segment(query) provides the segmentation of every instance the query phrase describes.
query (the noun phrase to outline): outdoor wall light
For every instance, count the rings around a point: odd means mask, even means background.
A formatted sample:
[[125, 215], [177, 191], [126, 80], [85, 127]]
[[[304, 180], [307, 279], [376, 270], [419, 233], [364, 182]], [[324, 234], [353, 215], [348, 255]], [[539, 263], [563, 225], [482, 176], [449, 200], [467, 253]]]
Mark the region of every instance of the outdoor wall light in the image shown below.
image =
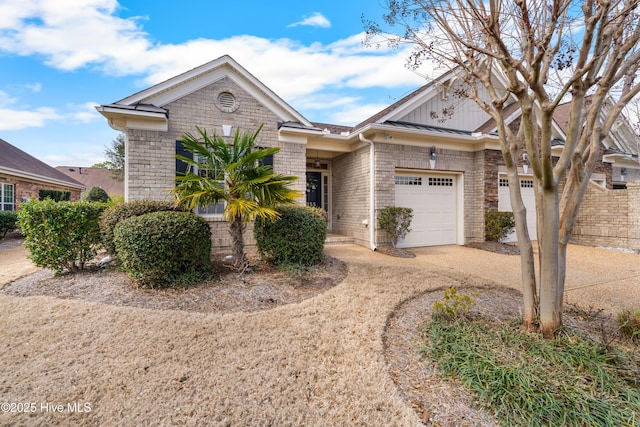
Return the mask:
[[623, 167], [622, 169], [621, 167], [620, 173], [621, 177], [621, 181], [624, 181], [625, 179], [625, 177], [627, 173], [627, 169]]
[[430, 149], [430, 159], [429, 157], [430, 167], [431, 169], [435, 169], [436, 162], [437, 156], [436, 147], [434, 146], [433, 145]]
[[321, 166], [320, 160], [319, 160], [318, 156], [318, 152], [316, 149], [316, 158], [313, 164], [314, 166], [314, 168], [320, 168]]
[[232, 125], [224, 124], [222, 126], [223, 131], [223, 135], [228, 137], [229, 135], [230, 137], [231, 133]]
[[525, 153], [527, 152], [523, 153], [523, 162], [524, 160], [523, 167], [523, 171], [525, 174], [528, 173], [529, 161], [529, 157], [527, 153]]

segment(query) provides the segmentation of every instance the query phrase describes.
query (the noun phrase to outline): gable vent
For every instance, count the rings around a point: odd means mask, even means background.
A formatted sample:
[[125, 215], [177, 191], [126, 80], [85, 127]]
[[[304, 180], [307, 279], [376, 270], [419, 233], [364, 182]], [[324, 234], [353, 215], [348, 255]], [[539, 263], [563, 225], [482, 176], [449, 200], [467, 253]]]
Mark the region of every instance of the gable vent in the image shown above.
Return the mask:
[[225, 88], [220, 89], [215, 96], [215, 104], [218, 109], [222, 111], [227, 113], [231, 113], [235, 111], [239, 108], [239, 100], [230, 88]]
[[235, 98], [231, 93], [227, 92], [222, 92], [218, 97], [218, 103], [224, 108], [232, 109], [235, 104]]

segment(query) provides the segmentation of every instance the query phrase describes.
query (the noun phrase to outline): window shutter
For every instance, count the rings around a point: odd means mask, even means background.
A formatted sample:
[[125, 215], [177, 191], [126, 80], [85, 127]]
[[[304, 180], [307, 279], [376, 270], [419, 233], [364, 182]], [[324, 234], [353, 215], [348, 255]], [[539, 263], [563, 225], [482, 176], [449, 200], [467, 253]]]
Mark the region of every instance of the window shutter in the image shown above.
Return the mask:
[[261, 159], [261, 165], [266, 166], [271, 166], [273, 169], [273, 154], [270, 155], [265, 157]]
[[[176, 143], [176, 155], [178, 155], [189, 158], [189, 159], [193, 159], [193, 154], [186, 150], [182, 142], [178, 140]], [[185, 175], [189, 165], [182, 160], [176, 158], [176, 176], [183, 176]]]

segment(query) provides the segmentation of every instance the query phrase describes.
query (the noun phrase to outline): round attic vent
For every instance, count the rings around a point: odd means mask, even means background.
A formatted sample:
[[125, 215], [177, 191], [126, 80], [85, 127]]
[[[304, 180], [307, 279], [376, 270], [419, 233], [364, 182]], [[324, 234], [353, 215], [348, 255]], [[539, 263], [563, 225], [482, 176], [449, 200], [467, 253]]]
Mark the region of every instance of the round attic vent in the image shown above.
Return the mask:
[[217, 108], [224, 112], [231, 113], [238, 109], [239, 103], [235, 95], [231, 91], [224, 89], [219, 92], [217, 96], [216, 103]]

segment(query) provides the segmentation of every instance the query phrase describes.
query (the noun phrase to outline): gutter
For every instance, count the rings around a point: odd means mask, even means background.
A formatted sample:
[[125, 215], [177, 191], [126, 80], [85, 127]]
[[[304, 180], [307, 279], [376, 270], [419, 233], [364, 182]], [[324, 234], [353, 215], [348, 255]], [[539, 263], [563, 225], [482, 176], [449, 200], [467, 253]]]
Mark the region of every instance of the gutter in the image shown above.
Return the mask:
[[375, 241], [375, 169], [375, 153], [374, 142], [364, 137], [363, 133], [359, 133], [359, 140], [369, 145], [370, 151], [370, 216], [369, 221], [370, 243], [370, 247], [372, 251], [376, 251], [377, 247]]

